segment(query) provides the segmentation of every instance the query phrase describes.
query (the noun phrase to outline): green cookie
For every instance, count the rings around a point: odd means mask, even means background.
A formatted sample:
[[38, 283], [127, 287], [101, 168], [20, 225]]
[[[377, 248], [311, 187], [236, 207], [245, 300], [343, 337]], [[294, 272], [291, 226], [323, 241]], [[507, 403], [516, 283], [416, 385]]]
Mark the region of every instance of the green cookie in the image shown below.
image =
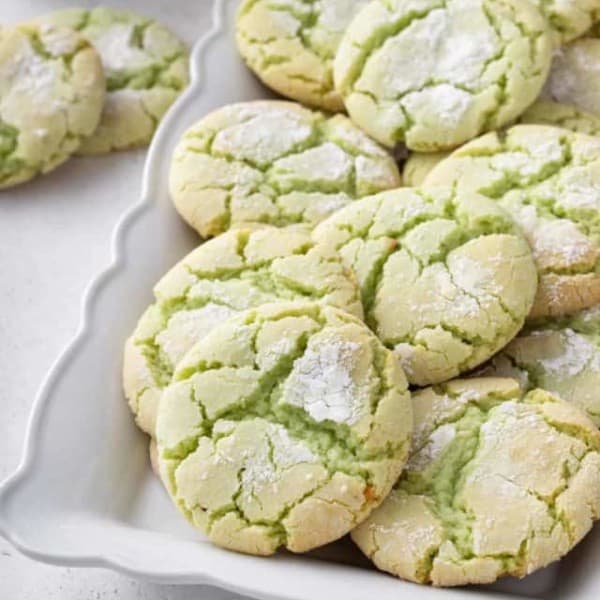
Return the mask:
[[217, 325], [238, 312], [249, 308], [276, 301], [310, 299], [337, 306], [362, 318], [362, 309], [358, 288], [353, 275], [343, 267], [337, 255], [315, 247], [307, 232], [271, 228], [254, 230], [242, 229], [230, 231], [198, 247], [177, 264], [159, 281], [154, 290], [156, 302], [149, 307], [141, 318], [133, 334], [126, 344], [123, 374], [125, 393], [139, 426], [150, 435], [154, 435], [156, 412], [162, 390], [170, 381], [174, 369], [189, 348]]
[[328, 117], [324, 113], [309, 110], [295, 103], [272, 101], [258, 101], [225, 106], [206, 116], [185, 133], [174, 153], [170, 174], [170, 190], [173, 201], [181, 216], [204, 237], [216, 235], [237, 224], [252, 222], [267, 223], [278, 226], [302, 223], [312, 226], [337, 210], [363, 196], [399, 186], [401, 182], [397, 166], [389, 154], [365, 135], [344, 115]]
[[540, 125], [519, 125], [500, 133], [491, 133], [462, 146], [434, 168], [425, 179], [425, 186], [454, 186], [459, 191], [476, 191], [493, 199], [509, 213], [523, 230], [532, 247], [540, 275], [540, 284], [531, 317], [554, 316], [572, 313], [600, 302], [600, 138]]
[[381, 569], [408, 580], [440, 586], [490, 583], [503, 576], [523, 577], [565, 555], [589, 532], [594, 521], [600, 518], [600, 433], [581, 411], [540, 389], [523, 394], [513, 379], [482, 378], [454, 381], [413, 394], [415, 433], [409, 462], [399, 482], [385, 502], [365, 522], [352, 532], [353, 539], [364, 553]]
[[266, 85], [285, 96], [303, 103], [332, 111], [342, 111], [344, 107], [342, 99], [333, 88], [333, 59], [343, 33], [354, 15], [366, 4], [368, 0], [277, 0], [244, 0], [239, 7], [236, 23], [236, 38], [238, 49], [248, 65]]
[[539, 387], [557, 395], [567, 401], [575, 404], [584, 410], [597, 426], [600, 426], [600, 304], [572, 316], [536, 322], [527, 327], [504, 349], [478, 371], [478, 375], [491, 375], [517, 378], [525, 390]]
[[516, 335], [531, 307], [537, 286], [537, 276], [530, 250], [508, 215], [492, 201], [476, 194], [455, 194], [449, 187], [425, 190], [402, 188], [358, 201], [335, 214], [316, 228], [312, 235], [323, 248], [340, 252], [345, 263], [354, 270], [360, 283], [366, 321], [386, 346], [398, 355], [411, 384], [422, 385], [444, 381], [474, 367], [493, 355]]
[[587, 31], [595, 21], [600, 20], [600, 5], [597, 0], [531, 0], [546, 17], [555, 37], [555, 42], [559, 45], [579, 37]]
[[411, 187], [417, 187], [421, 185], [429, 173], [437, 164], [450, 155], [450, 152], [442, 152], [428, 153], [412, 152], [409, 156], [403, 168], [402, 175], [404, 185]]
[[44, 25], [25, 24], [12, 28], [0, 26], [0, 188], [12, 186], [26, 181], [41, 173], [51, 171], [67, 159], [95, 129], [99, 121], [105, 96], [105, 82], [99, 55], [83, 38], [69, 29]]
[[408, 452], [412, 430], [411, 402], [406, 380], [398, 363], [360, 320], [338, 309], [302, 302], [265, 305], [248, 311], [219, 326], [190, 350], [178, 367], [160, 403], [157, 432], [160, 474], [178, 508], [217, 545], [241, 552], [266, 556], [282, 546], [294, 552], [304, 552], [345, 535], [383, 501], [403, 468]]
[[402, 142], [411, 150], [430, 152], [453, 148], [485, 131], [497, 128], [514, 120], [540, 93], [550, 67], [552, 43], [546, 21], [533, 4], [519, 0], [425, 0], [415, 3], [402, 0], [373, 0], [351, 22], [340, 44], [334, 63], [335, 84], [353, 121], [375, 139], [390, 147]]
[[105, 7], [90, 9], [68, 9], [55, 12], [42, 18], [43, 22], [64, 25], [81, 32], [94, 46], [100, 54], [106, 75], [108, 93], [100, 124], [94, 135], [87, 140], [78, 151], [82, 154], [99, 154], [141, 146], [148, 144], [165, 112], [188, 84], [188, 51], [182, 42], [165, 27], [145, 17], [132, 12]]

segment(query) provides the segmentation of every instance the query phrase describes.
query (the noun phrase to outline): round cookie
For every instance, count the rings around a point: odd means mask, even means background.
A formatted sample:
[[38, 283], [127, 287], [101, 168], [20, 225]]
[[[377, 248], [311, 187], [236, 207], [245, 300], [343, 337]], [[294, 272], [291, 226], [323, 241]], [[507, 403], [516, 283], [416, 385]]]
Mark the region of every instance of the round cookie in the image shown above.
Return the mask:
[[149, 143], [160, 120], [188, 83], [188, 51], [184, 44], [167, 28], [134, 12], [106, 7], [90, 9], [68, 9], [55, 12], [43, 17], [42, 21], [66, 26], [78, 31], [88, 39], [100, 53], [107, 79], [107, 96], [100, 124], [96, 131], [80, 148], [79, 154], [99, 154], [141, 146]]
[[545, 100], [538, 100], [532, 105], [519, 117], [518, 122], [525, 124], [535, 124], [550, 125], [593, 136], [600, 136], [600, 117], [581, 110], [574, 106], [562, 104], [556, 102]]
[[596, 21], [600, 19], [600, 6], [596, 0], [569, 0], [565, 2], [564, 0], [531, 0], [545, 16], [554, 34], [555, 40], [559, 45], [579, 37], [585, 33], [592, 25]]
[[124, 390], [137, 423], [147, 433], [154, 436], [156, 412], [162, 389], [170, 382], [173, 370], [190, 347], [217, 325], [238, 312], [266, 303], [280, 301], [311, 299], [339, 307], [362, 318], [360, 294], [353, 274], [343, 267], [339, 255], [316, 247], [307, 232], [265, 227], [257, 230], [243, 229], [233, 230], [203, 244], [190, 253], [164, 276], [154, 288], [155, 302], [146, 310], [126, 344], [123, 370]]
[[397, 360], [360, 320], [336, 308], [310, 303], [278, 303], [254, 308], [224, 323], [193, 347], [180, 363], [160, 403], [157, 430], [159, 462], [162, 478], [176, 504], [192, 523], [206, 533], [213, 542], [228, 549], [266, 556], [281, 547], [300, 553], [342, 537], [369, 514], [387, 495], [406, 462], [412, 430], [412, 407], [407, 382]]
[[516, 378], [524, 390], [542, 388], [583, 409], [594, 423], [600, 427], [600, 396], [597, 392], [600, 388], [600, 304], [575, 315], [558, 319], [542, 320], [525, 328], [511, 343], [478, 371], [477, 375], [490, 375]]
[[266, 85], [285, 96], [303, 103], [332, 111], [344, 111], [343, 100], [333, 88], [333, 60], [342, 35], [354, 16], [369, 0], [310, 0], [299, 2], [292, 0], [244, 0], [239, 7], [236, 22], [236, 39], [238, 48], [245, 62]]
[[600, 139], [553, 127], [533, 125], [519, 125], [501, 133], [490, 133], [462, 146], [434, 168], [424, 181], [426, 186], [446, 185], [455, 187], [459, 191], [476, 191], [497, 201], [514, 219], [524, 232], [532, 247], [540, 276], [540, 284], [531, 317], [553, 316], [572, 313], [600, 302]]
[[26, 181], [41, 173], [53, 170], [79, 148], [83, 139], [93, 133], [99, 121], [105, 96], [105, 81], [98, 53], [78, 34], [68, 29], [44, 25], [25, 24], [14, 27], [0, 27], [0, 188], [12, 186]]
[[578, 409], [540, 389], [523, 394], [514, 379], [482, 378], [449, 382], [438, 387], [417, 391], [413, 396], [415, 431], [410, 459], [397, 485], [382, 505], [352, 533], [353, 540], [378, 568], [408, 580], [440, 586], [489, 583], [503, 576], [522, 577], [562, 557], [586, 535], [600, 515], [600, 434], [591, 421]]
[[379, 142], [391, 147], [403, 141], [410, 150], [429, 152], [450, 149], [485, 131], [497, 128], [515, 119], [540, 93], [550, 67], [552, 43], [545, 19], [532, 4], [518, 0], [451, 0], [441, 3], [436, 0], [424, 0], [416, 10], [414, 4], [403, 0], [373, 0], [351, 22], [340, 44], [334, 64], [335, 84], [353, 121]]
[[600, 117], [600, 39], [582, 38], [555, 51], [549, 76], [542, 94], [543, 98], [578, 107], [581, 110], [590, 112]]
[[492, 201], [473, 193], [456, 194], [451, 188], [423, 189], [402, 188], [358, 201], [329, 218], [315, 229], [313, 236], [323, 248], [339, 251], [345, 263], [355, 271], [360, 285], [366, 322], [386, 346], [394, 351], [400, 359], [411, 384], [424, 385], [441, 382], [469, 370], [486, 360], [508, 343], [519, 331], [534, 299], [537, 283], [536, 271], [529, 247], [507, 214]]
[[391, 156], [355, 127], [347, 117], [340, 115], [329, 117], [320, 112], [308, 110], [295, 103], [275, 101], [258, 101], [225, 106], [206, 116], [184, 134], [174, 153], [170, 174], [170, 190], [173, 201], [180, 215], [204, 237], [218, 234], [237, 223], [258, 222], [281, 226], [299, 223], [313, 225], [357, 198], [383, 190], [399, 186], [401, 182], [397, 166]]
[[451, 152], [442, 152], [428, 153], [412, 152], [406, 161], [403, 168], [402, 175], [404, 185], [408, 187], [417, 187], [421, 185], [430, 171], [440, 162], [449, 156]]

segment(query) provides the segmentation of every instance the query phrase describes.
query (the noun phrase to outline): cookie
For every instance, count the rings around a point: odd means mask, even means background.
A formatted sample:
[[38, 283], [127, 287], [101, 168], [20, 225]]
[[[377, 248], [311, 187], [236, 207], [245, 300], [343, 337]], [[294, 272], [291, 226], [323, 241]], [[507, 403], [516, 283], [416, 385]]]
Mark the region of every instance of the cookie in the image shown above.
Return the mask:
[[574, 106], [562, 104], [544, 99], [537, 101], [524, 112], [518, 120], [519, 123], [530, 124], [542, 124], [555, 126], [592, 136], [600, 136], [600, 117], [588, 112], [583, 111]]
[[49, 172], [65, 161], [95, 129], [99, 121], [105, 96], [105, 81], [98, 53], [78, 34], [68, 29], [44, 25], [27, 24], [14, 27], [0, 27], [0, 188], [12, 186], [26, 181], [41, 173]]
[[453, 186], [459, 191], [476, 191], [493, 199], [508, 211], [524, 232], [532, 247], [540, 275], [540, 284], [531, 317], [555, 316], [572, 313], [600, 302], [600, 139], [553, 127], [533, 125], [519, 125], [501, 133], [490, 133], [462, 146], [434, 168], [426, 178], [424, 185], [431, 186], [446, 185]]
[[[580, 110], [576, 107], [546, 100], [538, 100], [525, 111], [518, 119], [516, 123], [550, 125], [589, 135], [600, 136], [600, 118], [590, 113]], [[402, 172], [404, 186], [420, 186], [425, 180], [430, 171], [439, 163], [452, 153], [450, 152], [424, 153], [412, 152], [406, 162]]]
[[293, 0], [244, 0], [239, 7], [236, 22], [236, 42], [241, 55], [249, 67], [267, 86], [289, 98], [330, 111], [340, 111], [344, 109], [343, 100], [333, 88], [333, 59], [343, 33], [349, 23], [359, 9], [366, 5], [368, 0], [308, 0], [300, 2]]
[[600, 117], [600, 54], [600, 39], [588, 38], [582, 38], [555, 51], [551, 69], [547, 82], [542, 93], [543, 98], [574, 106]]
[[480, 370], [477, 375], [489, 375], [517, 378], [524, 390], [542, 388], [583, 409], [594, 423], [600, 427], [600, 397], [598, 393], [600, 386], [600, 304], [576, 314], [558, 319], [546, 319], [527, 327], [515, 339]]
[[233, 225], [248, 222], [260, 222], [280, 226], [301, 223], [311, 226], [359, 197], [399, 186], [401, 182], [396, 164], [390, 156], [342, 115], [327, 117], [322, 113], [306, 109], [295, 103], [271, 101], [258, 101], [225, 106], [205, 117], [185, 133], [174, 153], [170, 174], [170, 191], [175, 206], [182, 217], [204, 237], [217, 235]]
[[402, 142], [411, 150], [428, 152], [450, 149], [485, 131], [497, 128], [515, 119], [538, 95], [544, 83], [550, 66], [552, 43], [545, 19], [534, 5], [516, 0], [449, 0], [443, 4], [430, 0], [419, 3], [418, 10], [413, 3], [400, 0], [374, 0], [352, 20], [342, 39], [334, 63], [335, 84], [353, 121], [382, 144], [392, 147]]
[[413, 187], [417, 187], [421, 185], [430, 171], [440, 162], [445, 158], [449, 156], [451, 152], [438, 152], [430, 153], [412, 152], [409, 156], [404, 165], [402, 173], [402, 177], [404, 185]]
[[133, 12], [105, 7], [90, 9], [68, 9], [55, 12], [42, 18], [44, 22], [63, 25], [78, 31], [88, 39], [100, 53], [107, 79], [107, 97], [100, 125], [92, 136], [79, 149], [80, 154], [99, 154], [141, 146], [148, 144], [165, 112], [188, 84], [188, 51], [184, 44], [167, 28], [145, 17]]
[[352, 533], [353, 540], [378, 568], [408, 580], [440, 586], [489, 583], [503, 576], [523, 577], [563, 556], [587, 534], [600, 515], [600, 433], [579, 409], [539, 389], [523, 395], [513, 379], [482, 378], [455, 381], [416, 392], [413, 397], [416, 431], [408, 464], [398, 484], [380, 508]]
[[362, 309], [358, 287], [353, 274], [343, 267], [338, 255], [316, 248], [307, 232], [267, 228], [254, 230], [246, 229], [233, 230], [203, 244], [189, 254], [163, 277], [154, 288], [155, 302], [146, 310], [126, 344], [123, 373], [125, 394], [139, 426], [150, 435], [154, 434], [157, 407], [162, 390], [170, 381], [175, 367], [190, 347], [217, 325], [240, 311], [274, 301], [310, 299], [337, 306], [361, 318]]
[[314, 239], [326, 250], [340, 252], [345, 263], [355, 271], [360, 285], [366, 322], [388, 348], [392, 349], [400, 359], [411, 384], [424, 385], [443, 381], [469, 370], [489, 358], [513, 338], [521, 327], [534, 299], [537, 283], [536, 271], [529, 247], [507, 214], [492, 201], [475, 193], [456, 193], [449, 188], [425, 189], [402, 188], [357, 201], [320, 224], [313, 233]]
[[304, 552], [345, 535], [384, 499], [402, 470], [407, 457], [412, 429], [411, 400], [400, 364], [360, 320], [338, 309], [313, 303], [277, 303], [249, 310], [214, 329], [183, 358], [161, 400], [157, 426], [159, 467], [170, 494], [181, 511], [217, 545], [241, 552], [268, 556], [281, 546], [295, 552]]

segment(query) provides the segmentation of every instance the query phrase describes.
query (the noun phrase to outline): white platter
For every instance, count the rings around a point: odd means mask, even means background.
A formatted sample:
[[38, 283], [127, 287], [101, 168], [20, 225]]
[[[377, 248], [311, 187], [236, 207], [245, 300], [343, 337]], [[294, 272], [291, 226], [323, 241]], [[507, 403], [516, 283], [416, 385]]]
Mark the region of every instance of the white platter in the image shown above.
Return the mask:
[[586, 600], [600, 599], [600, 532], [598, 528], [564, 561], [522, 581], [507, 581], [492, 587], [463, 590], [438, 590], [404, 583], [372, 570], [348, 542], [340, 542], [310, 556], [282, 554], [268, 560], [233, 554], [211, 546], [176, 512], [149, 468], [146, 438], [136, 429], [121, 392], [120, 372], [123, 342], [151, 297], [151, 287], [161, 274], [199, 241], [174, 212], [167, 194], [167, 171], [172, 150], [182, 131], [208, 111], [226, 103], [267, 97], [268, 93], [248, 72], [236, 54], [232, 26], [237, 0], [203, 0], [207, 11], [212, 11], [213, 25], [209, 34], [194, 47], [192, 61], [193, 84], [163, 122], [148, 154], [141, 201], [121, 219], [113, 235], [113, 264], [93, 282], [84, 298], [80, 331], [51, 370], [39, 392], [29, 424], [24, 455], [18, 471], [0, 485], [0, 533], [26, 555], [42, 561], [62, 565], [108, 567], [141, 578], [168, 583], [208, 583], [261, 598], [279, 598], [293, 600], [355, 600], [373, 597], [382, 600], [527, 597]]

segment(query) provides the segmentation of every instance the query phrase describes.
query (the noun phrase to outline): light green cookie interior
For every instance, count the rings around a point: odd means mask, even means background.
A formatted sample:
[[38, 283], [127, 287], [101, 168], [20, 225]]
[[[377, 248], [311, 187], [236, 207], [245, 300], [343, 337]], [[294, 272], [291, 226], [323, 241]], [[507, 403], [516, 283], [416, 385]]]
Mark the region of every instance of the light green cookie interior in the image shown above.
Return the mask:
[[175, 206], [184, 219], [203, 236], [217, 235], [231, 226], [246, 222], [257, 222], [280, 226], [302, 223], [312, 226], [357, 198], [401, 185], [398, 169], [391, 156], [356, 127], [347, 117], [340, 115], [329, 117], [323, 113], [309, 110], [295, 103], [272, 101], [256, 101], [225, 106], [206, 116], [186, 132], [175, 150], [170, 170], [170, 190]]
[[255, 554], [271, 554], [281, 545], [299, 553], [342, 536], [383, 500], [399, 473], [406, 458], [412, 426], [411, 405], [406, 381], [397, 362], [360, 320], [340, 310], [311, 303], [281, 303], [250, 310], [218, 327], [191, 349], [178, 366], [171, 384], [165, 391], [160, 408], [157, 429], [160, 469], [170, 494], [187, 517], [220, 546]]
[[307, 232], [265, 228], [259, 230], [237, 229], [205, 243], [187, 256], [164, 276], [155, 287], [156, 302], [145, 311], [127, 345], [124, 368], [125, 391], [140, 428], [153, 435], [158, 401], [161, 389], [169, 383], [175, 367], [190, 347], [214, 327], [239, 311], [271, 302], [310, 299], [337, 306], [357, 316], [363, 316], [358, 287], [351, 273], [343, 267], [338, 256], [316, 249]]
[[98, 55], [80, 35], [62, 28], [26, 24], [14, 28], [0, 27], [0, 187], [6, 187], [26, 181], [38, 174], [50, 171], [63, 162], [79, 147], [83, 139], [91, 134], [97, 126], [105, 96], [103, 74]]
[[590, 421], [580, 412], [542, 390], [535, 390], [523, 395], [516, 381], [509, 379], [482, 378], [470, 380], [457, 380], [413, 394], [416, 432], [409, 462], [397, 485], [383, 505], [353, 532], [353, 539], [378, 567], [410, 580], [442, 586], [487, 583], [506, 575], [522, 577], [558, 559], [571, 549], [590, 529], [594, 520], [600, 518], [600, 436]]
[[91, 10], [79, 9], [62, 10], [43, 17], [42, 21], [68, 26], [78, 31], [88, 39], [100, 53], [105, 71], [107, 83], [107, 100], [101, 122], [95, 134], [84, 143], [80, 150], [81, 154], [96, 154], [148, 144], [163, 115], [188, 83], [188, 52], [184, 44], [175, 37], [168, 29], [146, 17], [132, 12], [105, 7], [99, 7]]
[[528, 245], [517, 230], [509, 216], [492, 201], [475, 194], [458, 194], [448, 188], [422, 189], [402, 188], [360, 200], [330, 217], [315, 229], [313, 236], [322, 245], [340, 252], [346, 264], [355, 271], [360, 284], [366, 321], [386, 346], [398, 353], [410, 383], [422, 385], [446, 380], [486, 360], [508, 342], [520, 329], [534, 297], [537, 283], [535, 268]]

